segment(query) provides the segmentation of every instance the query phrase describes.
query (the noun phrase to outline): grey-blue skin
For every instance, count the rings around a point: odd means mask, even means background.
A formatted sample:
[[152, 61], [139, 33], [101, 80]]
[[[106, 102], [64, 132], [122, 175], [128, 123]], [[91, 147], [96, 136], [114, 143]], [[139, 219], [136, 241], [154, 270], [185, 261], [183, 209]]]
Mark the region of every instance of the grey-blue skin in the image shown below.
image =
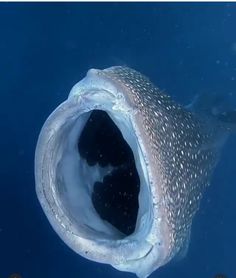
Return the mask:
[[[97, 262], [109, 264], [119, 270], [135, 273], [140, 278], [148, 277], [151, 273], [181, 254], [186, 253], [189, 240], [192, 221], [204, 192], [209, 183], [213, 171], [218, 160], [220, 151], [228, 136], [231, 129], [235, 127], [235, 122], [231, 121], [235, 113], [216, 113], [208, 107], [193, 105], [186, 108], [178, 104], [152, 84], [150, 80], [138, 72], [126, 67], [112, 67], [104, 70], [90, 69], [85, 78], [75, 85], [72, 89], [67, 100], [60, 105], [49, 117], [42, 128], [37, 144], [35, 162], [36, 189], [38, 198], [44, 211], [52, 226], [64, 242], [77, 253], [86, 258]], [[105, 111], [121, 132], [124, 139], [130, 147], [133, 153], [136, 167], [140, 181], [140, 190], [138, 198], [139, 207], [135, 229], [133, 233], [129, 235], [124, 234], [108, 222], [102, 219], [95, 209], [91, 200], [93, 186], [96, 181], [102, 181], [105, 176], [112, 171], [112, 167], [89, 166], [85, 159], [80, 156], [77, 147], [78, 140], [91, 114], [94, 109]], [[197, 104], [202, 103], [197, 100]]]

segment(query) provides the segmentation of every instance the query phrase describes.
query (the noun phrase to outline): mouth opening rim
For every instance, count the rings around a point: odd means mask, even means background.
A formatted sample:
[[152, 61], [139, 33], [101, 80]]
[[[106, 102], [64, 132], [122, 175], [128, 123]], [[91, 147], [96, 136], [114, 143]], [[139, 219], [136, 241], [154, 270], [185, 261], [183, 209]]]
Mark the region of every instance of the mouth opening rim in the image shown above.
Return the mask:
[[[75, 102], [70, 100], [61, 105], [54, 111], [45, 124], [40, 135], [37, 147], [35, 160], [36, 186], [37, 195], [44, 210], [49, 220], [53, 227], [63, 240], [73, 249], [78, 253], [81, 253], [81, 247], [75, 246], [75, 241], [80, 245], [78, 242], [83, 240], [95, 243], [94, 236], [88, 236], [87, 230], [83, 233], [78, 232], [78, 228], [73, 225], [74, 224], [63, 209], [58, 194], [56, 186], [57, 180], [56, 182], [55, 166], [61, 158], [62, 153], [59, 145], [58, 140], [62, 138], [64, 133], [71, 129], [79, 117], [91, 110], [92, 105], [91, 105], [85, 109], [78, 108], [78, 101]], [[119, 248], [122, 244], [134, 242], [135, 241], [138, 245], [139, 240], [145, 239], [151, 228], [153, 219], [152, 218], [152, 203], [150, 199], [151, 194], [149, 191], [150, 189], [147, 183], [140, 180], [140, 190], [142, 189], [146, 190], [146, 198], [150, 200], [141, 203], [146, 203], [150, 206], [145, 209], [140, 206], [136, 226], [135, 232], [129, 236], [121, 237], [97, 237], [96, 240], [99, 245], [103, 242], [106, 242], [108, 248]], [[110, 111], [111, 108], [104, 107], [103, 109], [100, 109], [106, 111], [118, 127], [123, 135], [122, 128], [119, 128], [119, 124], [114, 116], [114, 110]], [[145, 164], [139, 166], [138, 172], [140, 177], [140, 171]], [[137, 155], [141, 156], [141, 149], [139, 146], [139, 154], [137, 151]], [[136, 136], [133, 128], [131, 133]], [[141, 176], [145, 179], [144, 175], [141, 171]], [[87, 253], [84, 256], [91, 258]], [[137, 137], [135, 142], [139, 144]], [[128, 141], [127, 141], [133, 152], [134, 152]], [[41, 171], [37, 170], [41, 167]], [[143, 210], [140, 214], [141, 208]], [[141, 190], [139, 194], [142, 194]]]

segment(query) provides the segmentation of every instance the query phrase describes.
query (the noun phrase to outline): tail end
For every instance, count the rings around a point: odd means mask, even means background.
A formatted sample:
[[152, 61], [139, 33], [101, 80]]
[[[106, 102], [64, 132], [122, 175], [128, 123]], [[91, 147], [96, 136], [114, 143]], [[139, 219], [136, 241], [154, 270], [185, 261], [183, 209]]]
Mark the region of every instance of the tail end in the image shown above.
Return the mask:
[[222, 125], [224, 127], [230, 132], [236, 132], [236, 109], [230, 111], [226, 111], [218, 115], [217, 118], [218, 120]]
[[210, 94], [205, 93], [207, 94], [202, 94], [196, 95], [192, 103], [186, 106], [186, 108], [200, 115], [206, 116], [216, 120], [217, 124], [227, 132], [236, 132], [236, 96], [229, 94], [218, 94], [214, 93]]

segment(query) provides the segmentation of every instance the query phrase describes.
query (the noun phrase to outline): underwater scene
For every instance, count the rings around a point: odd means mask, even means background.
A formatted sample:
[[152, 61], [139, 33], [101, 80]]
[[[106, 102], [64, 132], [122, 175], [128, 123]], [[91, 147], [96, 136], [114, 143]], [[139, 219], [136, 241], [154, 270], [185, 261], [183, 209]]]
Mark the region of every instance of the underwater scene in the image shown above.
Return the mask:
[[132, 277], [147, 278], [236, 278], [236, 175], [236, 31], [236, 4], [232, 2], [213, 3], [201, 2], [122, 2], [14, 3], [0, 2], [0, 52], [1, 136], [0, 140], [1, 158], [0, 231], [0, 278], [25, 278]]

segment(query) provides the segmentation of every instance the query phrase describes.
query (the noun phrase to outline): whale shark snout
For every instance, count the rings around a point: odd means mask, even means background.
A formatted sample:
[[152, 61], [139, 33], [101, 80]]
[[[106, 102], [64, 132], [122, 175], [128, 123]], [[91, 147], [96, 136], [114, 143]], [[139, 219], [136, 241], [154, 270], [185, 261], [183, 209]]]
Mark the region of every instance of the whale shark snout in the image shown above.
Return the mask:
[[101, 263], [109, 264], [119, 270], [131, 272], [142, 278], [146, 277], [185, 250], [188, 244], [192, 221], [219, 157], [221, 146], [227, 137], [226, 133], [220, 132], [216, 121], [211, 129], [201, 117], [172, 101], [170, 97], [164, 94], [148, 79], [136, 71], [126, 67], [113, 67], [103, 70], [90, 70], [85, 78], [76, 84], [72, 89], [67, 100], [57, 107], [46, 121], [39, 136], [35, 157], [35, 175], [37, 196], [46, 215], [53, 228], [65, 243], [76, 252], [86, 258]]

